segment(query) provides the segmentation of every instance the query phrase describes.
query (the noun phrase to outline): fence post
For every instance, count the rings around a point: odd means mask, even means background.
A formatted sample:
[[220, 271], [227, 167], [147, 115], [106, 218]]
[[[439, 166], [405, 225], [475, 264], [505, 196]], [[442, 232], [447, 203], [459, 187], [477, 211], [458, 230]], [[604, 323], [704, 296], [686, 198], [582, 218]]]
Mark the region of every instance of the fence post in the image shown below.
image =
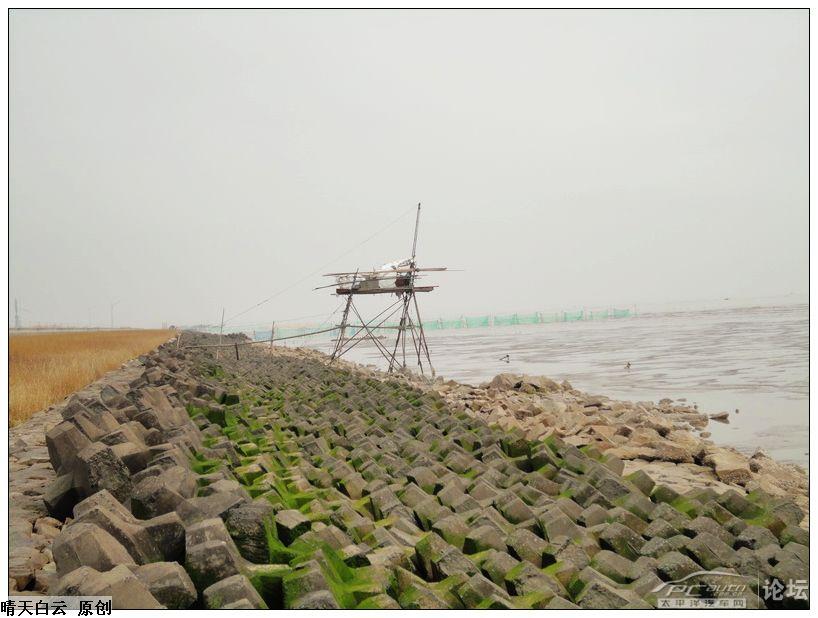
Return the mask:
[[216, 348], [216, 358], [218, 359], [220, 356], [220, 349], [222, 342], [223, 331], [224, 319], [225, 309], [223, 308], [220, 326], [219, 339], [219, 347]]
[[274, 336], [275, 326], [275, 322], [273, 322], [271, 328], [270, 345], [270, 349], [272, 349], [274, 344]]
[[235, 350], [236, 360], [239, 360], [239, 347], [237, 342], [235, 345]]

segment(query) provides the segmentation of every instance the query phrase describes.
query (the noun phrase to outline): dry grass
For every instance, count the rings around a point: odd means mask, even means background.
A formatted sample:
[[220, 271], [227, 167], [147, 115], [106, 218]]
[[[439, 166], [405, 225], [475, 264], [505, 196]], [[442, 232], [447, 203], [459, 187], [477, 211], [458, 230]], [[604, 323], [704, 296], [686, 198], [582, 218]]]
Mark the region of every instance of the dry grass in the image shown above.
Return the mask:
[[26, 420], [34, 413], [62, 399], [92, 382], [107, 372], [119, 367], [122, 363], [149, 351], [171, 338], [175, 332], [166, 330], [130, 330], [126, 331], [99, 331], [16, 334], [9, 338], [9, 424], [13, 426]]

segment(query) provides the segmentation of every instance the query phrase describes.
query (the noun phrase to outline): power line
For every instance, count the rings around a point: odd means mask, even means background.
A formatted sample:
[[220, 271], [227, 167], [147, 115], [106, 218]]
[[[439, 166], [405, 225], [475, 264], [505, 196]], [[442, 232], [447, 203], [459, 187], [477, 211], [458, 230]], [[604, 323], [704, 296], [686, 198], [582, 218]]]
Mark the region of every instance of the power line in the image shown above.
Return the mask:
[[358, 248], [386, 230], [395, 224], [408, 214], [414, 210], [416, 206], [412, 206], [401, 214], [397, 218], [356, 245], [324, 264], [323, 264], [310, 273], [301, 278], [292, 284], [280, 290], [271, 296], [240, 312], [227, 319], [223, 324], [226, 324], [239, 317], [263, 305], [284, 293], [290, 290], [306, 280], [320, 272]]
[[[276, 323], [280, 323], [295, 322], [300, 321], [305, 319], [321, 317], [325, 315], [325, 313], [320, 313], [291, 318], [281, 320], [275, 319]], [[262, 325], [258, 322], [236, 324], [233, 325], [233, 328], [250, 328]]]

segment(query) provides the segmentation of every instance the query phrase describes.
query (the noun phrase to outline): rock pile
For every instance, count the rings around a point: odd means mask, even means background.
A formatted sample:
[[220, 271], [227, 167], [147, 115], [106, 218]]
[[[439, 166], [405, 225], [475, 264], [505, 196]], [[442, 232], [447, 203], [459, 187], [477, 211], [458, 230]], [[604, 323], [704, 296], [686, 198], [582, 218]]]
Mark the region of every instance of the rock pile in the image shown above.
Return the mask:
[[[141, 360], [136, 377], [75, 398], [59, 412], [62, 419], [48, 431], [47, 448], [54, 476], [43, 497], [51, 515], [35, 522], [51, 539], [54, 577], [44, 586], [50, 594], [113, 595], [114, 607], [301, 608], [598, 608], [659, 606], [666, 589], [662, 584], [705, 570], [730, 571], [750, 606], [762, 606], [757, 575], [784, 580], [808, 576], [808, 533], [797, 525], [804, 515], [797, 505], [763, 491], [696, 489], [681, 493], [640, 471], [625, 475], [623, 459], [592, 444], [575, 444], [553, 433], [533, 436], [518, 427], [492, 425], [463, 410], [454, 410], [440, 394], [344, 365], [329, 366], [319, 355], [243, 348], [241, 361], [224, 354], [218, 361], [208, 349], [180, 349], [169, 344]], [[185, 343], [212, 342], [212, 337], [185, 333]], [[774, 603], [795, 607], [805, 603], [792, 595]], [[33, 592], [37, 577], [12, 585]]]
[[617, 401], [606, 397], [587, 394], [575, 389], [567, 382], [558, 383], [545, 377], [507, 374], [500, 374], [488, 383], [474, 387], [450, 381], [436, 383], [431, 387], [443, 396], [448, 406], [504, 428], [519, 428], [532, 440], [555, 436], [574, 446], [592, 445], [598, 450], [626, 461], [628, 470], [640, 469], [658, 475], [677, 489], [704, 484], [719, 489], [727, 489], [731, 485], [763, 490], [774, 495], [794, 497], [801, 508], [808, 512], [808, 482], [804, 470], [797, 466], [777, 463], [760, 450], [750, 458], [730, 448], [714, 445], [706, 431], [709, 420], [723, 415], [702, 413], [695, 407], [663, 399], [657, 403]]

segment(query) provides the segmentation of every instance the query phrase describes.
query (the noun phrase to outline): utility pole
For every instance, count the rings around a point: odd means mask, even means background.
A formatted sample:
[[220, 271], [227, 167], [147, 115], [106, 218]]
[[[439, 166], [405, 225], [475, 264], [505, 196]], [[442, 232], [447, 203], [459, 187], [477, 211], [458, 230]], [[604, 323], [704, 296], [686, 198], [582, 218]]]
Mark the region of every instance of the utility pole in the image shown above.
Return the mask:
[[14, 305], [15, 307], [15, 329], [20, 329], [21, 327], [21, 322], [19, 314], [18, 301], [15, 297]]
[[216, 358], [218, 359], [220, 355], [220, 347], [222, 343], [223, 330], [225, 310], [223, 307], [220, 325], [219, 338], [219, 346], [216, 350]]
[[119, 301], [112, 302], [110, 305], [110, 328], [113, 329], [114, 327], [114, 307], [121, 301], [117, 300]]

